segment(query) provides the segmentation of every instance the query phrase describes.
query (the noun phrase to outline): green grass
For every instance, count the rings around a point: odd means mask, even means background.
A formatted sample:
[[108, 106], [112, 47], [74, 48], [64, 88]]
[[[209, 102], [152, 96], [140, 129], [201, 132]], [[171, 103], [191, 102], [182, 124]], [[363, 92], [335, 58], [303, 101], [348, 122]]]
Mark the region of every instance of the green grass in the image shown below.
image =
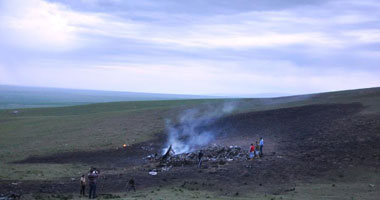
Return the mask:
[[[77, 166], [73, 165], [52, 165], [46, 164], [42, 165], [30, 164], [12, 164], [11, 162], [24, 159], [30, 156], [39, 155], [39, 156], [71, 151], [91, 151], [96, 150], [118, 148], [124, 143], [129, 145], [149, 140], [155, 138], [158, 134], [164, 130], [166, 117], [175, 114], [176, 110], [200, 104], [214, 102], [216, 100], [183, 100], [179, 101], [158, 101], [126, 102], [106, 103], [68, 107], [46, 108], [36, 108], [20, 109], [18, 114], [12, 113], [12, 110], [0, 110], [0, 179], [5, 180], [17, 180], [21, 178], [30, 180], [37, 179], [55, 179], [60, 177], [77, 176]], [[39, 165], [41, 173], [30, 173], [29, 169], [38, 168]], [[66, 170], [66, 173], [53, 173], [61, 170]]]
[[162, 101], [130, 102], [108, 103], [68, 107], [50, 108], [33, 108], [20, 110], [18, 114], [14, 114], [9, 110], [0, 111], [0, 144], [2, 147], [0, 151], [0, 159], [8, 161], [23, 158], [27, 156], [66, 151], [91, 150], [118, 147], [122, 141], [131, 144], [148, 140], [153, 138], [155, 133], [163, 131], [165, 117], [168, 111], [178, 107], [197, 104], [205, 102], [205, 100], [190, 100], [188, 101]]

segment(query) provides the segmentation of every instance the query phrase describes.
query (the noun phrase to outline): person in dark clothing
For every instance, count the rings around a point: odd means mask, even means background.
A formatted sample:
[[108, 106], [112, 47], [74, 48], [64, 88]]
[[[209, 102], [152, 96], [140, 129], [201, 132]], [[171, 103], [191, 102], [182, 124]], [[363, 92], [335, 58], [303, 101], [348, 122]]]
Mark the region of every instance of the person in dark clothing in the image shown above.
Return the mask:
[[260, 142], [256, 141], [255, 146], [256, 147], [255, 150], [254, 155], [255, 153], [255, 157], [259, 157], [259, 153], [260, 155], [259, 151], [260, 147], [259, 149], [259, 143]]
[[85, 175], [82, 175], [80, 179], [80, 195], [83, 196], [81, 195], [85, 196], [85, 192], [86, 180]]
[[97, 169], [93, 168], [88, 174], [89, 188], [89, 196], [90, 200], [92, 198], [96, 198], [96, 181], [98, 177], [99, 171]]
[[135, 182], [134, 178], [131, 178], [128, 183], [127, 190], [128, 192], [133, 189], [134, 191], [135, 192], [136, 192], [135, 183]]
[[200, 150], [198, 156], [198, 168], [201, 168], [202, 162], [202, 158], [204, 154], [203, 154], [202, 150]]

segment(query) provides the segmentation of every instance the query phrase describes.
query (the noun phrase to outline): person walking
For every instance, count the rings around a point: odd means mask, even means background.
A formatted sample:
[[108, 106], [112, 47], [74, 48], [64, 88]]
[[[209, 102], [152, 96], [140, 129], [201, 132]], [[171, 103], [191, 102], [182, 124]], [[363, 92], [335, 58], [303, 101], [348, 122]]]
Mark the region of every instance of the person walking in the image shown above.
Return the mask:
[[90, 200], [92, 198], [96, 198], [96, 192], [97, 180], [99, 172], [99, 171], [94, 168], [93, 169], [92, 168], [88, 174], [89, 188], [89, 196]]
[[253, 142], [250, 147], [249, 156], [249, 157], [252, 161], [255, 155], [255, 145], [254, 147]]
[[80, 194], [81, 196], [85, 196], [85, 192], [86, 180], [85, 175], [82, 175], [80, 179]]
[[135, 181], [133, 177], [129, 180], [127, 187], [127, 192], [128, 192], [133, 189], [134, 191], [135, 192], [136, 192], [135, 183]]
[[263, 151], [264, 141], [262, 137], [260, 137], [259, 147], [260, 151], [260, 156], [263, 156]]
[[202, 164], [202, 159], [204, 154], [203, 154], [202, 150], [200, 150], [198, 156], [198, 168], [201, 168]]

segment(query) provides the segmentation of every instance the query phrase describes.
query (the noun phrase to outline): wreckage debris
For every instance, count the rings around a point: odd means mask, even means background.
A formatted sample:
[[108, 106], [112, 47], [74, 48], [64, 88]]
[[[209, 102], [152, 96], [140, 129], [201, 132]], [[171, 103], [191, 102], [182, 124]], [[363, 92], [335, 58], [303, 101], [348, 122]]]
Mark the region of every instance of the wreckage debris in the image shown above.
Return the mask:
[[[242, 150], [242, 148], [238, 146], [225, 146], [213, 145], [201, 150], [204, 154], [202, 160], [206, 162], [210, 162], [214, 163], [225, 164], [226, 162], [237, 161], [242, 161], [247, 160], [247, 152]], [[157, 167], [164, 171], [169, 171], [173, 167], [177, 166], [194, 165], [198, 164], [198, 153], [194, 152], [179, 154], [175, 154], [172, 151], [171, 145], [163, 156], [151, 155], [147, 156], [146, 159], [156, 161], [160, 161], [160, 165]]]
[[175, 155], [175, 153], [173, 149], [172, 150], [172, 145], [170, 145], [166, 152], [162, 157], [162, 160], [166, 160], [167, 159], [173, 155]]
[[149, 172], [149, 175], [153, 175], [154, 176], [158, 174], [157, 172], [153, 171]]

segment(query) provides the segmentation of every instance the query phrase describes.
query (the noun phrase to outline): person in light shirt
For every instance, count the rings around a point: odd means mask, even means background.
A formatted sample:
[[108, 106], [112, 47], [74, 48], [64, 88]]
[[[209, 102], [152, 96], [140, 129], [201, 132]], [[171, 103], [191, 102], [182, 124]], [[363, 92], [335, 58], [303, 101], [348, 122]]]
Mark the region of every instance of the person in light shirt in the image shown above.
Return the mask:
[[80, 194], [81, 196], [85, 196], [85, 192], [86, 180], [85, 175], [82, 175], [80, 179]]
[[264, 141], [262, 137], [260, 137], [259, 147], [260, 155], [261, 156], [263, 156], [263, 151]]

